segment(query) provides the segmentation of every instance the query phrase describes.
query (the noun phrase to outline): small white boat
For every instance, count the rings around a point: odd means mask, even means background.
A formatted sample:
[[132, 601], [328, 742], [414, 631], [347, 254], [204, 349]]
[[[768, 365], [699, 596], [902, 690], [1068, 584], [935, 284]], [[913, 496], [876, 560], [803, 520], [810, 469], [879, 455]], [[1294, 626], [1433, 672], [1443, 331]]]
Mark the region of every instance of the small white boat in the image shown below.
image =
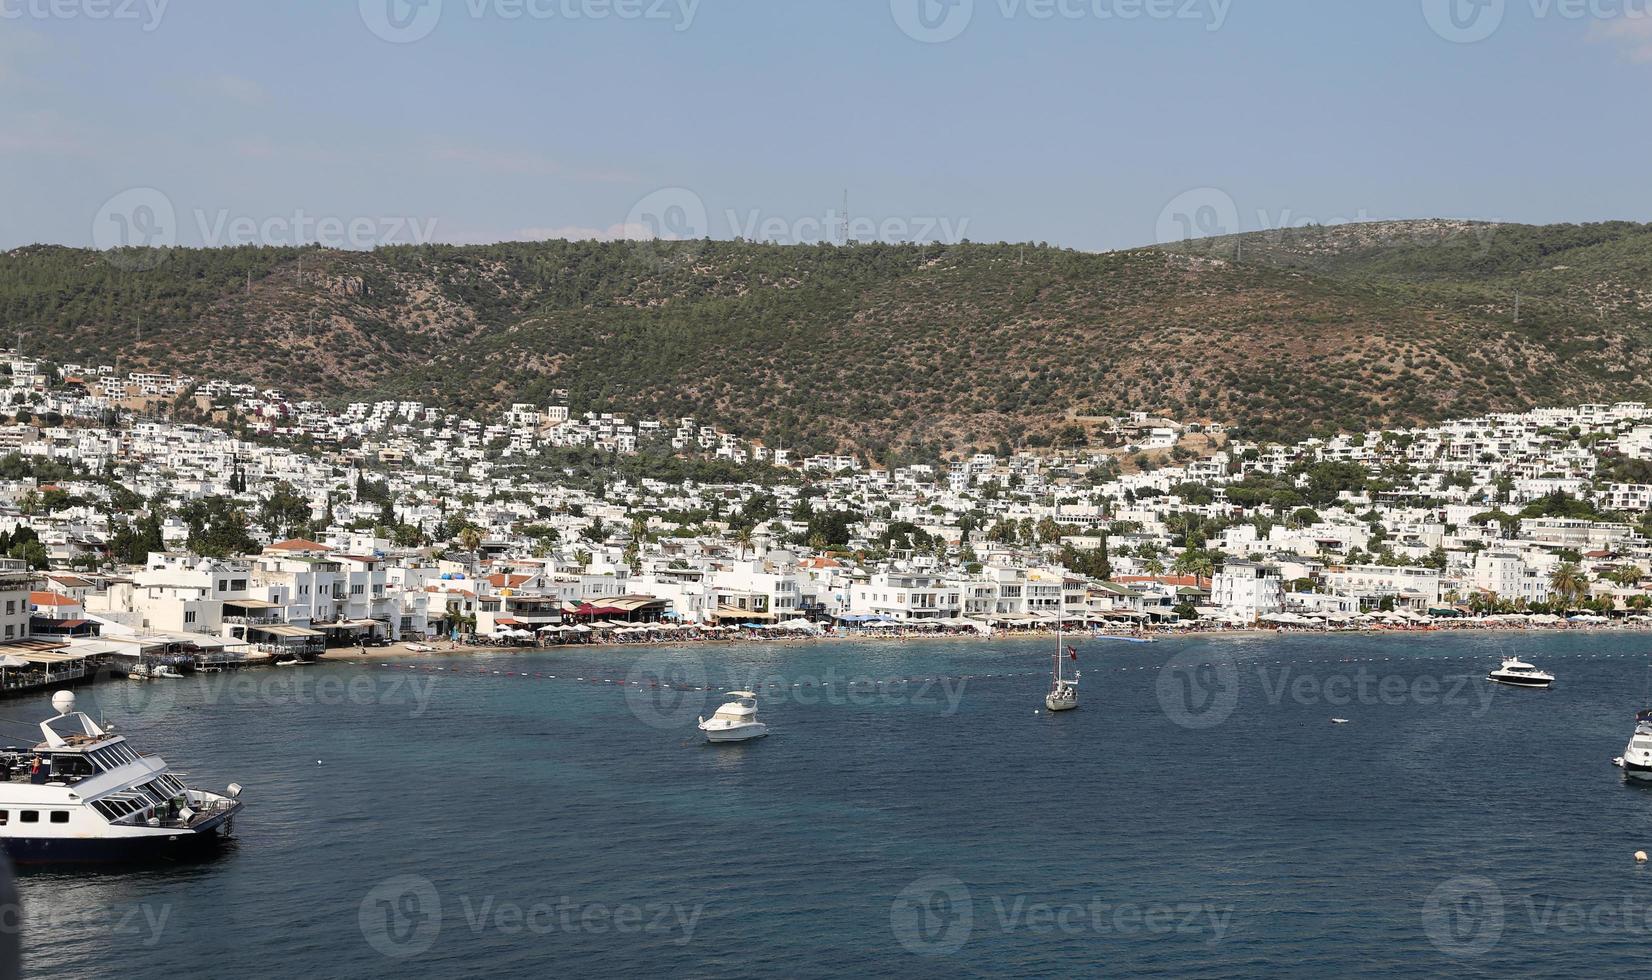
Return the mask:
[[1652, 710], [1642, 710], [1636, 714], [1636, 725], [1630, 740], [1627, 745], [1623, 756], [1614, 759], [1613, 763], [1623, 769], [1626, 777], [1643, 781], [1652, 781]]
[[1540, 669], [1515, 657], [1509, 657], [1504, 659], [1500, 668], [1488, 674], [1488, 681], [1513, 686], [1544, 689], [1549, 687], [1555, 680], [1554, 676]]
[[280, 660], [275, 662], [275, 666], [282, 667], [291, 667], [305, 665], [303, 660], [296, 658], [288, 660]]
[[1342, 718], [1332, 718], [1330, 720], [1333, 725], [1342, 725], [1350, 723], [1350, 719]]
[[730, 691], [727, 696], [735, 699], [722, 705], [709, 720], [703, 717], [698, 720], [698, 727], [710, 742], [738, 742], [762, 737], [768, 734], [768, 726], [758, 720], [756, 712], [756, 693], [747, 691]]
[[181, 679], [185, 676], [174, 667], [167, 665], [161, 665], [153, 669], [153, 676], [158, 678]]

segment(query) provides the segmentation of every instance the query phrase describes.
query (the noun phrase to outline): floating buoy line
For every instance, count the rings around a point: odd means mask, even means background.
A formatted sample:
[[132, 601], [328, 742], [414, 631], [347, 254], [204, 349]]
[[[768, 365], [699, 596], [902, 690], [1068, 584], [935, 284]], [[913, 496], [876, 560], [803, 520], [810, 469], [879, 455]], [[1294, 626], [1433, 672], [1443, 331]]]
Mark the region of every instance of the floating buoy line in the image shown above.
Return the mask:
[[[699, 692], [721, 691], [723, 687], [701, 684], [685, 684], [654, 677], [638, 679], [563, 672], [531, 671], [469, 665], [381, 662], [370, 665], [382, 669], [467, 676], [556, 681], [620, 687], [640, 687]], [[1298, 660], [1232, 659], [1217, 661], [1178, 663], [1180, 668], [1227, 666], [1238, 668], [1271, 667], [1317, 667], [1375, 663], [1397, 663], [1427, 666], [1452, 662], [1487, 662], [1487, 654], [1420, 657], [1369, 657]], [[900, 685], [1039, 677], [1046, 677], [1049, 671], [1001, 671], [992, 673], [919, 675], [876, 678], [865, 677], [836, 679], [830, 683], [818, 681], [801, 681], [777, 686], [798, 689], [837, 687], [883, 688]], [[1543, 655], [1544, 662], [1591, 659], [1623, 659], [1652, 656], [1643, 652], [1625, 653]], [[1126, 673], [1164, 670], [1165, 664], [1139, 664], [1090, 666], [1088, 671], [1103, 673]]]

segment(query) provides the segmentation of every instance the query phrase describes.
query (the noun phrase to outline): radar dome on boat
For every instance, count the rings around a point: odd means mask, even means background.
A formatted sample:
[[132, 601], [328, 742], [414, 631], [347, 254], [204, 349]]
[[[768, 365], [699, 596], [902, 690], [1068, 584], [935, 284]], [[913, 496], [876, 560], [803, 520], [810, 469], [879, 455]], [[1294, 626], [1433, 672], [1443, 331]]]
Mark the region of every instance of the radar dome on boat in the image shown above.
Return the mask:
[[64, 690], [53, 693], [52, 702], [53, 709], [61, 715], [73, 711], [76, 703], [76, 696], [72, 691]]

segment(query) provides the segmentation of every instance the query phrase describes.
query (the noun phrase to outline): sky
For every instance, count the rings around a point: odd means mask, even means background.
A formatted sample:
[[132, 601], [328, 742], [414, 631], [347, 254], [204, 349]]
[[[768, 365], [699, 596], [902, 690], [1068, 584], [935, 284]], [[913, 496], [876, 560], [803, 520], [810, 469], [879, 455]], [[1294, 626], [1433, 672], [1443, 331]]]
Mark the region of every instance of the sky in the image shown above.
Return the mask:
[[1652, 0], [280, 0], [0, 0], [0, 249], [41, 242], [81, 246], [483, 242], [541, 238], [710, 237], [809, 242], [841, 236], [846, 193], [851, 235], [859, 240], [1028, 241], [1098, 251], [1221, 232], [1422, 216], [1529, 222], [1652, 220]]

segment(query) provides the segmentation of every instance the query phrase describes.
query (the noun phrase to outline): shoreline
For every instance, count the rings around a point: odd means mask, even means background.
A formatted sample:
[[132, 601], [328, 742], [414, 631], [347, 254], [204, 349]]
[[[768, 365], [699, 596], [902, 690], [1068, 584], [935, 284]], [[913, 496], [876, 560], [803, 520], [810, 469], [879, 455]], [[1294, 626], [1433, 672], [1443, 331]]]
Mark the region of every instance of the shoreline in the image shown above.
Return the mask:
[[[901, 642], [920, 641], [975, 642], [1011, 640], [1053, 640], [1057, 634], [1052, 630], [1022, 630], [987, 634], [972, 632], [952, 634], [929, 631], [884, 631], [860, 633], [831, 633], [814, 636], [743, 636], [735, 638], [668, 639], [517, 646], [470, 644], [423, 644], [431, 650], [413, 650], [406, 641], [359, 652], [352, 647], [326, 651], [316, 663], [364, 663], [379, 657], [426, 659], [483, 655], [638, 649], [658, 649], [743, 646], [751, 644], [804, 646], [825, 642]], [[1652, 624], [1564, 626], [1515, 626], [1499, 624], [1476, 626], [1436, 626], [1420, 628], [1350, 629], [1333, 630], [1252, 628], [1152, 631], [1143, 636], [1083, 631], [1062, 634], [1076, 644], [1090, 641], [1154, 643], [1176, 640], [1207, 639], [1307, 638], [1341, 636], [1389, 637], [1414, 639], [1450, 635], [1485, 635], [1652, 634]]]

